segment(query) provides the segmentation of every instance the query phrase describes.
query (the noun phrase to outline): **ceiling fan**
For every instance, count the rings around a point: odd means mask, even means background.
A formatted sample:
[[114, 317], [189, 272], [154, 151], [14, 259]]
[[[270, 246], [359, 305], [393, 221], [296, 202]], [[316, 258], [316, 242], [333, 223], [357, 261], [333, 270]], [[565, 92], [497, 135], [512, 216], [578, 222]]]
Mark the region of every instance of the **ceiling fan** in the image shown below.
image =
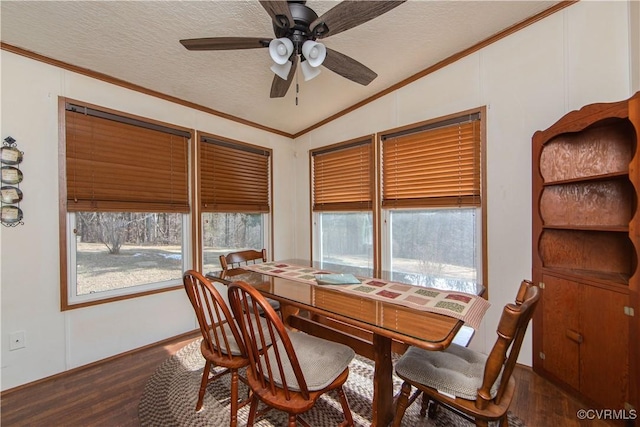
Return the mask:
[[376, 73], [356, 60], [329, 48], [316, 41], [339, 33], [360, 25], [385, 13], [400, 5], [407, 0], [381, 1], [345, 0], [318, 17], [316, 13], [306, 5], [306, 1], [263, 1], [259, 2], [272, 19], [275, 38], [237, 37], [218, 37], [187, 39], [180, 40], [181, 44], [189, 50], [195, 51], [267, 48], [274, 63], [271, 69], [275, 74], [271, 87], [270, 98], [276, 98], [285, 96], [293, 80], [300, 56], [301, 68], [306, 81], [319, 74], [321, 65], [346, 78], [362, 85], [367, 85], [377, 77]]

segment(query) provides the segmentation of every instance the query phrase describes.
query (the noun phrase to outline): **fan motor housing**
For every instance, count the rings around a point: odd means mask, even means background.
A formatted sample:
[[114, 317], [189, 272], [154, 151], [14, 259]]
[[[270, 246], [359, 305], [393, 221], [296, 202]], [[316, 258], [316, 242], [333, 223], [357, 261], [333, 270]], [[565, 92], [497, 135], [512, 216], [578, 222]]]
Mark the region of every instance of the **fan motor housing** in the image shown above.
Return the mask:
[[290, 28], [284, 28], [278, 27], [274, 22], [274, 32], [277, 38], [286, 37], [292, 41], [296, 52], [301, 52], [302, 44], [308, 40], [314, 40], [316, 39], [315, 35], [311, 32], [310, 25], [313, 22], [318, 18], [317, 13], [303, 3], [306, 2], [288, 2], [289, 6], [290, 12], [294, 20], [294, 25]]

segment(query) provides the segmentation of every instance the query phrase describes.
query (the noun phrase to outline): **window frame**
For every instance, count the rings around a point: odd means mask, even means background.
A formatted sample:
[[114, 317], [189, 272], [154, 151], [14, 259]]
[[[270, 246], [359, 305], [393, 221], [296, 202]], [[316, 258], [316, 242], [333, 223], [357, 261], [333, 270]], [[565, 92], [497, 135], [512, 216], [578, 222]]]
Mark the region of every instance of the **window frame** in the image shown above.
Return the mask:
[[[170, 129], [190, 135], [186, 140], [186, 162], [187, 202], [190, 206], [189, 211], [180, 210], [182, 217], [182, 261], [183, 269], [192, 264], [192, 246], [188, 244], [192, 232], [192, 223], [191, 218], [193, 210], [191, 199], [189, 172], [191, 168], [191, 154], [193, 150], [194, 130], [111, 109], [64, 97], [58, 97], [59, 157], [59, 237], [60, 259], [60, 307], [62, 311], [118, 301], [182, 288], [181, 280], [175, 280], [139, 285], [91, 294], [91, 296], [78, 296], [76, 288], [76, 264], [71, 264], [76, 261], [75, 240], [72, 213], [75, 209], [69, 210], [67, 204], [67, 123], [66, 119], [67, 109], [67, 103], [90, 109], [108, 116], [117, 116], [126, 124], [143, 124], [154, 130]], [[154, 212], [165, 212], [161, 209], [149, 209]], [[135, 212], [145, 212], [146, 210], [140, 209]], [[170, 209], [166, 212], [176, 212]]]
[[[478, 240], [477, 249], [480, 254], [478, 259], [477, 282], [488, 288], [487, 249], [487, 216], [486, 185], [486, 106], [475, 108], [407, 125], [382, 131], [371, 136], [377, 141], [373, 145], [374, 164], [373, 169], [374, 178], [372, 183], [373, 195], [372, 217], [373, 221], [373, 235], [374, 277], [380, 277], [381, 273], [389, 268], [391, 263], [391, 237], [389, 229], [390, 210], [427, 209], [437, 209], [439, 205], [435, 204], [411, 206], [407, 205], [395, 207], [386, 205], [383, 209], [382, 196], [382, 146], [384, 138], [390, 135], [411, 133], [415, 130], [437, 128], [443, 124], [451, 124], [461, 117], [477, 115], [479, 120], [479, 202], [477, 219], [478, 229]], [[314, 174], [312, 153], [319, 151], [327, 150], [365, 138], [356, 139], [309, 150], [310, 226], [312, 260], [318, 260], [321, 250], [318, 245], [321, 244], [318, 213], [314, 211]], [[460, 207], [469, 207], [468, 203], [461, 203]], [[445, 209], [454, 207], [450, 205], [441, 207]], [[488, 290], [483, 296], [488, 299]], [[332, 209], [326, 209], [328, 213]], [[343, 212], [349, 212], [346, 208]]]
[[[67, 300], [70, 308], [74, 308], [87, 305], [124, 299], [169, 290], [178, 289], [182, 287], [182, 283], [181, 279], [175, 279], [159, 282], [154, 282], [130, 286], [107, 291], [92, 293], [81, 295], [77, 295], [77, 272], [76, 268], [77, 262], [76, 256], [77, 252], [77, 241], [74, 235], [76, 212], [68, 212], [67, 215], [68, 244], [67, 248], [68, 259], [67, 263], [68, 275]], [[189, 269], [191, 263], [189, 247], [189, 232], [190, 219], [188, 214], [181, 214], [182, 232], [181, 244], [182, 246], [182, 269], [181, 273]]]
[[[263, 247], [267, 249], [267, 258], [272, 260], [274, 247], [272, 237], [273, 233], [273, 213], [274, 209], [273, 200], [273, 150], [267, 147], [248, 143], [201, 131], [196, 131], [195, 165], [193, 169], [194, 183], [192, 212], [194, 216], [194, 230], [196, 231], [193, 244], [197, 267], [201, 272], [204, 267], [204, 229], [203, 216], [204, 212], [221, 213], [262, 213], [263, 231]], [[267, 211], [262, 207], [247, 208], [243, 210], [239, 204], [228, 204], [221, 209], [217, 208], [208, 209], [204, 205], [202, 194], [202, 177], [203, 154], [201, 144], [216, 143], [229, 148], [237, 148], [240, 152], [245, 151], [251, 153], [264, 153], [268, 159], [267, 170]]]
[[[319, 217], [322, 213], [341, 213], [370, 212], [372, 217], [373, 263], [372, 272], [376, 272], [377, 247], [376, 242], [378, 238], [376, 225], [378, 216], [376, 207], [376, 151], [375, 134], [356, 138], [309, 150], [310, 206], [311, 241], [311, 259], [321, 261], [321, 249], [319, 245], [322, 245], [321, 228]], [[336, 200], [321, 204], [316, 204], [315, 195], [315, 170], [314, 157], [326, 154], [338, 153], [347, 150], [354, 150], [360, 147], [368, 147], [370, 159], [366, 163], [368, 169], [362, 176], [368, 173], [369, 200], [363, 200], [362, 188], [359, 192], [352, 192], [347, 196], [351, 199], [338, 201], [343, 196], [331, 197]]]
[[[479, 239], [478, 250], [480, 254], [478, 267], [477, 282], [483, 285], [487, 290], [482, 297], [488, 298], [487, 239], [487, 212], [486, 189], [486, 106], [480, 107], [388, 130], [378, 133], [377, 170], [377, 183], [379, 187], [378, 194], [380, 201], [379, 206], [381, 221], [380, 239], [378, 243], [380, 247], [380, 254], [379, 265], [382, 270], [389, 270], [391, 263], [391, 257], [390, 210], [405, 210], [414, 209], [418, 210], [437, 209], [449, 209], [454, 208], [455, 204], [441, 205], [428, 203], [423, 205], [413, 206], [392, 206], [382, 207], [382, 189], [383, 185], [382, 168], [382, 144], [389, 135], [400, 134], [409, 134], [416, 131], [434, 129], [454, 123], [462, 118], [478, 115], [479, 125], [479, 182], [479, 203], [477, 207], [480, 211], [478, 220], [479, 230]], [[469, 207], [464, 202], [459, 207]]]

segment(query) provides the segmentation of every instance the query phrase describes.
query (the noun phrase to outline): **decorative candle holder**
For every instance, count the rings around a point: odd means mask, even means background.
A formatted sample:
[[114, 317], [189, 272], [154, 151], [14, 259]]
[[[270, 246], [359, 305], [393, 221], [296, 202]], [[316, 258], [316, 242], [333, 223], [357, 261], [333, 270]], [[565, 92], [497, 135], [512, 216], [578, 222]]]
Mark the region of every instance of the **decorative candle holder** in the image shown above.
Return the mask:
[[23, 198], [23, 193], [18, 186], [23, 181], [23, 174], [19, 167], [23, 159], [24, 153], [17, 148], [16, 140], [9, 135], [3, 141], [0, 157], [1, 169], [1, 181], [0, 194], [1, 210], [0, 221], [4, 226], [11, 227], [24, 224], [23, 220], [23, 213], [20, 207], [20, 203]]

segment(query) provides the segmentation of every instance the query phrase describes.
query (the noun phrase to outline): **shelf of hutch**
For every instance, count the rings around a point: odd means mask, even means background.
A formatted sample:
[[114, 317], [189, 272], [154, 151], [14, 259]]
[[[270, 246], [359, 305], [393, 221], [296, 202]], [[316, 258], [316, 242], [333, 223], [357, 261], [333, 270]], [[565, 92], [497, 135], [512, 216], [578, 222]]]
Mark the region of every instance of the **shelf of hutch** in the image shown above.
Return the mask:
[[628, 119], [620, 118], [615, 120], [608, 118], [596, 122], [578, 132], [568, 132], [558, 134], [544, 143], [539, 154], [539, 171], [545, 182], [549, 182], [582, 178], [597, 177], [601, 175], [628, 172], [629, 163], [635, 149], [635, 144], [630, 144], [636, 136], [633, 126]]
[[547, 229], [539, 235], [539, 253], [542, 260], [542, 267], [551, 267], [592, 271], [607, 273], [617, 273], [631, 275], [634, 265], [632, 261], [635, 252], [627, 234], [598, 231]]
[[628, 226], [594, 226], [572, 225], [548, 225], [546, 224], [542, 227], [545, 229], [574, 230], [581, 231], [602, 231], [615, 232], [628, 233], [629, 231]]
[[640, 333], [638, 250], [640, 246], [640, 216], [637, 211], [640, 182], [640, 158], [638, 151], [640, 128], [640, 92], [630, 99], [614, 103], [592, 104], [567, 114], [546, 130], [536, 132], [533, 137], [532, 193], [533, 211], [532, 260], [534, 281], [544, 283], [541, 304], [534, 317], [534, 370], [580, 395], [595, 407], [613, 409], [638, 408], [638, 391], [640, 387], [640, 366], [638, 353]]
[[547, 181], [543, 182], [543, 186], [551, 186], [581, 182], [597, 181], [613, 179], [618, 178], [628, 178], [628, 171], [620, 171], [622, 172], [617, 172], [595, 175], [591, 176], [560, 180]]
[[545, 226], [551, 225], [580, 226], [592, 227], [596, 226], [607, 227], [627, 227], [635, 211], [634, 189], [628, 178], [624, 179], [580, 182], [575, 183], [549, 186], [544, 187], [541, 193], [539, 203], [540, 214]]
[[597, 271], [572, 269], [556, 268], [547, 267], [543, 269], [545, 273], [570, 280], [578, 280], [586, 282], [590, 284], [602, 287], [607, 289], [611, 289], [619, 291], [623, 291], [628, 288], [629, 280], [630, 276], [619, 273], [608, 273]]

